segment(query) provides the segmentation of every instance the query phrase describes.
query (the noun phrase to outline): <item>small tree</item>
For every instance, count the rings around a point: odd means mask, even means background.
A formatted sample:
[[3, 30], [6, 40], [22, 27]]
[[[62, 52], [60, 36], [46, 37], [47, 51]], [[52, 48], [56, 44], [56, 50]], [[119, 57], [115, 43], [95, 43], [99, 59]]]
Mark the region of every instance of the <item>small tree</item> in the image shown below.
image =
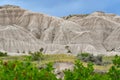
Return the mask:
[[44, 59], [44, 57], [43, 53], [38, 51], [38, 52], [31, 53], [33, 52], [29, 53], [31, 55], [32, 59], [32, 60], [39, 61]]
[[108, 74], [111, 79], [112, 80], [120, 80], [120, 56], [116, 55], [114, 59], [113, 60], [113, 64], [114, 64], [109, 70]]
[[64, 75], [64, 80], [88, 80], [92, 74], [94, 69], [93, 68], [93, 64], [92, 63], [88, 63], [87, 67], [84, 67], [82, 63], [78, 60], [75, 62], [75, 65], [73, 71], [69, 70], [65, 70], [64, 72], [65, 76]]

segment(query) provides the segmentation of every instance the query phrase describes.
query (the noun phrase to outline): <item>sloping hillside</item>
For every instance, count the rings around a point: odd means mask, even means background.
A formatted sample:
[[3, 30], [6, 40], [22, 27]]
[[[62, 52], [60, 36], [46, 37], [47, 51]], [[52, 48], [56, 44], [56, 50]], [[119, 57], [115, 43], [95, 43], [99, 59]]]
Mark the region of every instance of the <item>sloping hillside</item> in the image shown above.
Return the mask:
[[[25, 51], [26, 52], [33, 51], [37, 51], [41, 48], [44, 48], [44, 52], [47, 53], [65, 53], [70, 52], [75, 54], [78, 53], [83, 52], [98, 53], [115, 50], [119, 51], [118, 48], [119, 48], [119, 44], [115, 44], [116, 42], [119, 43], [119, 23], [119, 17], [116, 15], [112, 14], [108, 14], [101, 12], [95, 12], [91, 14], [81, 15], [75, 15], [62, 18], [55, 17], [40, 13], [36, 13], [23, 9], [18, 6], [9, 5], [5, 5], [0, 7], [0, 50], [3, 50], [9, 52], [21, 52]], [[114, 42], [111, 41], [114, 40]], [[66, 48], [67, 45], [67, 50]]]

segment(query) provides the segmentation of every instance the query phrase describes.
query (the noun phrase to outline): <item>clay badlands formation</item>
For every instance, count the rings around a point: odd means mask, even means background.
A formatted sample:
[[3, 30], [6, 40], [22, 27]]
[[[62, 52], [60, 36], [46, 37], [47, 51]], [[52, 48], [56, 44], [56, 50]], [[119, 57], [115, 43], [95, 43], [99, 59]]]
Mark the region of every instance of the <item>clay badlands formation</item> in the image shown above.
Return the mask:
[[17, 6], [10, 5], [0, 6], [0, 50], [6, 51], [12, 53], [22, 52], [37, 51], [41, 48], [44, 48], [44, 53], [67, 53], [68, 51], [74, 54], [76, 54], [82, 52], [87, 52], [97, 54], [103, 53], [104, 54], [110, 53], [111, 51], [118, 52], [119, 54], [120, 48], [120, 16], [113, 14], [108, 14], [101, 12], [95, 12], [91, 14], [85, 15], [72, 15], [61, 18], [46, 15], [46, 14], [39, 13], [35, 13], [21, 8]]

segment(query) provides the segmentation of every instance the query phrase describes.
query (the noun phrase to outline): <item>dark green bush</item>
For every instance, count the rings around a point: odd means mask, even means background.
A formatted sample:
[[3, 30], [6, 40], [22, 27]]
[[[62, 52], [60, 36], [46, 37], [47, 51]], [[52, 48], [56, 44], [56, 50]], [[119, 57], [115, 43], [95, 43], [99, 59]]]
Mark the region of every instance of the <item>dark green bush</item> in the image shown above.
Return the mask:
[[102, 56], [101, 55], [95, 56], [93, 54], [85, 53], [80, 53], [82, 54], [79, 54], [78, 53], [77, 58], [85, 62], [91, 62], [97, 65], [102, 65], [103, 64], [102, 61]]
[[29, 51], [30, 56], [31, 54], [31, 59], [35, 61], [43, 60], [44, 59], [43, 50], [45, 49], [42, 48], [40, 49], [38, 50], [40, 51], [34, 52]]
[[44, 58], [44, 57], [43, 53], [38, 51], [39, 52], [33, 52], [35, 53], [30, 52], [29, 54], [31, 55], [31, 59], [34, 61], [37, 61], [45, 59]]
[[0, 57], [5, 56], [7, 56], [7, 52], [0, 52]]
[[44, 50], [44, 48], [42, 48], [38, 51], [43, 52]]

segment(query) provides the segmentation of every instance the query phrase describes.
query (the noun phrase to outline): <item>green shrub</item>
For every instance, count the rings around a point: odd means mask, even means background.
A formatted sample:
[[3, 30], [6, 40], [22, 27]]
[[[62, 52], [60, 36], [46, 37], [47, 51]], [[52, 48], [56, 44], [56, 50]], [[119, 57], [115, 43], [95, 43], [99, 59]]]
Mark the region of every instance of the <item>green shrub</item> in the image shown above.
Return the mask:
[[43, 53], [38, 51], [38, 52], [31, 53], [33, 52], [29, 53], [30, 54], [33, 61], [43, 60], [44, 58], [44, 57]]
[[7, 53], [5, 52], [0, 52], [0, 57], [5, 56], [7, 56]]
[[44, 50], [44, 48], [42, 48], [38, 51], [43, 52]]
[[[110, 75], [108, 73], [101, 74], [99, 73], [94, 72], [93, 65], [94, 64], [88, 63], [87, 67], [85, 67], [78, 59], [75, 63], [75, 66], [73, 70], [65, 70], [64, 73], [64, 80], [118, 80], [120, 79], [119, 77], [117, 77], [119, 79], [114, 79], [115, 77], [116, 76], [112, 77], [114, 78], [110, 77]], [[118, 76], [118, 73], [120, 75], [118, 72], [117, 75]], [[109, 73], [111, 74], [111, 72]], [[111, 75], [112, 76], [114, 75]]]
[[[39, 69], [36, 65], [31, 62], [31, 56], [27, 56], [26, 59], [21, 61], [19, 60], [4, 61], [0, 60], [0, 80], [59, 80], [54, 73], [53, 63], [52, 65], [52, 63], [48, 63], [45, 67]], [[114, 65], [108, 70], [110, 71], [103, 73], [105, 74], [97, 73], [96, 73], [93, 67], [93, 64], [92, 63], [88, 63], [86, 67], [84, 66], [80, 60], [76, 60], [75, 63], [73, 70], [69, 70], [69, 69], [64, 71], [64, 80], [120, 80], [120, 71], [119, 62], [120, 56], [115, 56], [114, 60], [113, 61]]]
[[56, 76], [53, 72], [52, 64], [51, 63], [47, 64], [47, 65], [46, 67], [42, 69], [38, 69], [33, 63], [29, 61], [29, 58], [27, 61], [27, 59], [24, 61], [10, 61], [6, 62], [0, 61], [0, 80], [57, 80]]
[[120, 67], [120, 56], [116, 55], [114, 59], [113, 60], [113, 64], [118, 67]]
[[120, 80], [120, 56], [117, 56], [117, 54], [113, 60], [113, 64], [115, 64], [110, 68], [108, 73], [109, 77], [113, 80]]
[[95, 56], [93, 54], [85, 53], [80, 53], [82, 54], [79, 54], [78, 53], [77, 58], [85, 62], [91, 62], [97, 65], [102, 65], [103, 64], [102, 61], [102, 56], [101, 55]]
[[86, 66], [88, 67], [84, 67], [82, 63], [78, 60], [75, 62], [75, 65], [73, 71], [69, 70], [65, 70], [64, 72], [65, 76], [64, 75], [64, 80], [88, 80], [91, 75], [92, 74], [94, 69], [93, 68], [93, 64], [90, 63]]

